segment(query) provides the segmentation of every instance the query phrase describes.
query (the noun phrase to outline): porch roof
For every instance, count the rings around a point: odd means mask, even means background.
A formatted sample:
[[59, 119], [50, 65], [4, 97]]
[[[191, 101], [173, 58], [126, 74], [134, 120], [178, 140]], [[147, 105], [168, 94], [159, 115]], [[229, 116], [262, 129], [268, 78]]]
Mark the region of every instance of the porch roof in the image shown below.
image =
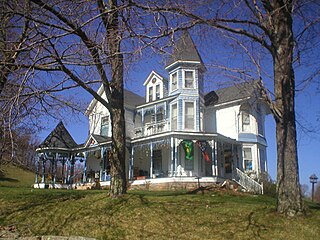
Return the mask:
[[189, 140], [212, 140], [214, 139], [223, 141], [228, 142], [234, 144], [241, 145], [241, 143], [240, 143], [234, 139], [227, 137], [217, 133], [213, 133], [193, 132], [183, 132], [176, 131], [172, 132], [166, 132], [139, 138], [133, 139], [132, 142], [134, 144], [139, 144], [139, 143], [143, 144], [146, 142], [159, 141], [159, 139], [164, 139], [172, 137], [177, 138]]
[[68, 131], [65, 127], [62, 121], [60, 121], [53, 131], [52, 131], [40, 145], [39, 148], [53, 148], [62, 149], [66, 150], [79, 147], [79, 146], [72, 137]]

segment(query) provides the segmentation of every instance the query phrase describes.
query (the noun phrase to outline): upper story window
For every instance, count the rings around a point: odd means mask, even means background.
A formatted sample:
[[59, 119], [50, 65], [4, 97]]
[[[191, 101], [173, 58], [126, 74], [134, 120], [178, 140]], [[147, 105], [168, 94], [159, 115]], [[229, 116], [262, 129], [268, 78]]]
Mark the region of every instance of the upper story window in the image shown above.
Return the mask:
[[171, 77], [171, 91], [173, 91], [177, 89], [178, 79], [178, 73], [176, 72], [172, 74]]
[[194, 71], [186, 71], [188, 70], [184, 71], [184, 88], [194, 88], [194, 82], [195, 78], [194, 75]]
[[173, 130], [173, 131], [177, 129], [177, 104], [173, 104], [171, 107], [171, 130]]
[[150, 85], [148, 95], [149, 97], [148, 98], [149, 102], [153, 101], [153, 87], [151, 86]]
[[245, 132], [250, 132], [250, 114], [247, 112], [242, 112], [242, 131]]
[[110, 117], [108, 116], [104, 116], [106, 117], [102, 117], [101, 120], [101, 124], [100, 135], [104, 136], [108, 136], [109, 130], [110, 121]]
[[241, 119], [240, 124], [241, 128], [241, 132], [251, 132], [251, 107], [249, 103], [245, 103], [240, 107]]
[[155, 97], [156, 95], [156, 100], [160, 99], [160, 85], [158, 85], [160, 84], [156, 85], [156, 90]]
[[194, 102], [185, 102], [185, 109], [184, 118], [185, 116], [184, 123], [185, 129], [194, 129]]

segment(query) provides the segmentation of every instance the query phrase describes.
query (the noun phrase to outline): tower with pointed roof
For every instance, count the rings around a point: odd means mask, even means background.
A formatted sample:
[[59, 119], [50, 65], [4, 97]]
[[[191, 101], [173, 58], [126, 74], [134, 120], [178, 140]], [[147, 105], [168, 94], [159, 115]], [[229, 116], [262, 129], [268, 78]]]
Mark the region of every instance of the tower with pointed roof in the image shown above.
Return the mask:
[[167, 63], [166, 69], [169, 73], [168, 96], [179, 95], [179, 96], [171, 105], [171, 114], [173, 125], [177, 130], [188, 131], [200, 131], [204, 128], [202, 127], [203, 105], [203, 90], [204, 88], [203, 75], [206, 69], [198, 51], [190, 35], [187, 31], [184, 31], [177, 43], [173, 48], [173, 51]]

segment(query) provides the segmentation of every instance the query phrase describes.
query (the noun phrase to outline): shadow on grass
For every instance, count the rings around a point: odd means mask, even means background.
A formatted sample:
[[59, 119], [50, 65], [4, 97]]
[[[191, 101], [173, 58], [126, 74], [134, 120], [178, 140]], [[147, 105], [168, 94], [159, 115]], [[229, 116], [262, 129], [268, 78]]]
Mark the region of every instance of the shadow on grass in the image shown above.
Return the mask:
[[13, 182], [19, 182], [19, 180], [11, 178], [7, 178], [3, 177], [1, 179], [0, 177], [0, 181], [4, 181]]

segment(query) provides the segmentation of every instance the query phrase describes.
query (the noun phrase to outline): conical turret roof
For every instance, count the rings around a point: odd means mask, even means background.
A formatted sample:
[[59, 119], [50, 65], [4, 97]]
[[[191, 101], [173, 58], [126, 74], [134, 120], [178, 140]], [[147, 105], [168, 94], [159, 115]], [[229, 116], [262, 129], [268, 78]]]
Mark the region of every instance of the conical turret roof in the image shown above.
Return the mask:
[[177, 43], [178, 44], [175, 44], [173, 48], [173, 52], [171, 55], [167, 64], [167, 66], [169, 66], [175, 62], [178, 61], [192, 61], [199, 62], [203, 65], [203, 62], [197, 49], [188, 31], [184, 31], [181, 36]]

